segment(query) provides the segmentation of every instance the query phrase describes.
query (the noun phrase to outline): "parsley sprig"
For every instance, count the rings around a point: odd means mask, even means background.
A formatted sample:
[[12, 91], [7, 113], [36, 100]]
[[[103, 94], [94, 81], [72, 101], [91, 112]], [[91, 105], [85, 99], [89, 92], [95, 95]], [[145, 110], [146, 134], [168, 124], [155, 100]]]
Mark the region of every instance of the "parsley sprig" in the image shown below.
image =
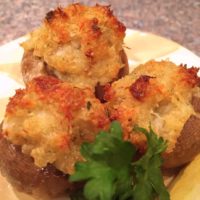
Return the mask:
[[152, 200], [156, 198], [154, 197], [157, 197], [161, 200], [167, 200], [169, 199], [169, 195], [167, 190], [164, 184], [162, 174], [160, 168], [162, 164], [161, 153], [165, 151], [167, 144], [161, 137], [159, 138], [153, 131], [151, 127], [150, 128], [149, 133], [146, 129], [139, 127], [135, 127], [134, 130], [142, 133], [145, 134], [145, 135], [147, 139], [147, 143], [148, 147], [146, 152], [143, 157], [142, 157], [137, 161], [133, 164], [134, 168], [135, 176], [135, 182], [133, 199], [136, 200]]
[[121, 125], [115, 120], [108, 131], [101, 131], [97, 136], [93, 143], [84, 143], [81, 147], [81, 153], [85, 160], [84, 162], [78, 162], [75, 166], [75, 173], [70, 176], [70, 181], [86, 181], [81, 199], [94, 200], [152, 200], [158, 197], [161, 200], [169, 200], [169, 195], [164, 185], [160, 167], [162, 163], [161, 154], [166, 148], [166, 143], [162, 138], [158, 138], [151, 128], [149, 132], [145, 128], [135, 127], [135, 131], [141, 132], [146, 135], [148, 148], [144, 156], [135, 162], [132, 161], [136, 153], [136, 149], [132, 143], [123, 140]]

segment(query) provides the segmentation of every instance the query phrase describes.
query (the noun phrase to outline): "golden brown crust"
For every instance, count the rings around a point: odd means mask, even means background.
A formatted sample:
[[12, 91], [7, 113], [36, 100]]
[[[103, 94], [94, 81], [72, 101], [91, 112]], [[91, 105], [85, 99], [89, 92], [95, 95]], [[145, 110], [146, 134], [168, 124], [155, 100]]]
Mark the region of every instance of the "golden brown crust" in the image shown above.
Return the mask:
[[14, 144], [22, 146], [23, 153], [27, 154], [34, 158], [35, 164], [40, 167], [45, 167], [47, 163], [51, 163], [60, 170], [66, 173], [72, 173], [75, 162], [82, 159], [79, 149], [81, 144], [85, 141], [92, 141], [95, 137], [99, 130], [108, 127], [109, 121], [104, 108], [94, 96], [92, 91], [88, 88], [82, 89], [63, 82], [51, 76], [42, 76], [34, 79], [28, 83], [26, 89], [16, 91], [16, 95], [10, 99], [6, 111], [6, 113], [3, 125], [3, 133], [6, 138]]
[[[33, 32], [29, 40], [22, 44], [26, 52], [32, 52], [34, 57], [39, 58], [44, 61], [55, 75], [61, 79], [83, 86], [87, 85], [94, 89], [97, 84], [104, 85], [118, 78], [119, 73], [122, 68], [128, 64], [127, 60], [122, 47], [125, 34], [125, 28], [123, 24], [117, 20], [108, 6], [102, 6], [98, 5], [91, 7], [84, 6], [79, 4], [73, 4], [65, 8], [59, 8], [48, 13], [42, 27]], [[27, 68], [22, 61], [22, 70]]]
[[[168, 141], [167, 155], [169, 161], [176, 147], [175, 147], [184, 125], [191, 115], [195, 115], [195, 110], [191, 102], [195, 93], [198, 93], [199, 78], [197, 75], [198, 69], [194, 68], [188, 69], [184, 66], [177, 66], [171, 62], [165, 61], [157, 62], [151, 61], [138, 67], [129, 75], [105, 87], [106, 92], [104, 97], [107, 102], [106, 105], [111, 120], [119, 120], [123, 126], [124, 132], [124, 138], [133, 142], [138, 147], [141, 152], [144, 152], [146, 147], [145, 137], [141, 134], [135, 133], [133, 130], [134, 125], [138, 125], [142, 127], [148, 128], [150, 123], [152, 127], [159, 136], [161, 136]], [[181, 157], [172, 167], [178, 166], [187, 162], [188, 162], [188, 157], [182, 155], [187, 154], [187, 150], [180, 153]], [[184, 150], [184, 140], [181, 144], [183, 145], [182, 149]], [[195, 144], [200, 144], [198, 140]], [[193, 152], [196, 154], [197, 150]]]
[[192, 87], [198, 86], [200, 83], [200, 79], [197, 74], [199, 70], [199, 68], [191, 67], [192, 68], [187, 68], [187, 65], [180, 65], [180, 67], [179, 71], [181, 78], [182, 76], [182, 81], [185, 82], [186, 85], [190, 85]]
[[147, 75], [141, 75], [130, 87], [130, 92], [134, 98], [140, 101], [144, 100], [146, 96], [150, 95], [149, 94], [150, 86], [150, 82], [149, 82], [151, 78], [154, 78]]
[[[65, 77], [59, 76], [58, 76], [52, 68], [47, 65], [47, 63], [46, 63], [39, 58], [33, 55], [33, 52], [29, 51], [31, 52], [25, 52], [23, 57], [22, 59], [21, 68], [23, 79], [25, 83], [26, 84], [34, 78], [35, 78], [42, 75], [48, 75], [56, 77], [62, 80], [62, 81], [66, 81]], [[123, 77], [129, 73], [129, 71], [128, 60], [124, 50], [123, 49], [120, 53], [121, 59], [123, 64], [123, 68], [120, 69], [118, 73], [117, 77], [114, 78], [110, 83]], [[103, 101], [104, 91], [104, 86], [106, 85], [100, 85], [98, 82], [97, 85], [95, 87], [95, 94], [98, 99], [100, 99], [100, 101]]]
[[[101, 36], [102, 32], [102, 31], [98, 25], [99, 25], [99, 20], [106, 20], [106, 22], [109, 27], [113, 27], [115, 34], [119, 37], [124, 37], [124, 33], [126, 29], [124, 25], [120, 22], [119, 22], [110, 9], [110, 6], [105, 6], [97, 5], [93, 7], [88, 7], [77, 3], [75, 4], [69, 5], [68, 7], [64, 8], [59, 7], [53, 11], [50, 11], [46, 16], [45, 20], [45, 24], [48, 25], [58, 38], [60, 43], [61, 42], [66, 42], [70, 40], [70, 34], [67, 26], [64, 26], [68, 23], [75, 23], [71, 21], [73, 20], [77, 20], [81, 31], [83, 36], [83, 41], [81, 42], [86, 43], [91, 40], [95, 40]], [[90, 14], [94, 17], [90, 19], [89, 17]], [[92, 43], [96, 46], [97, 44]], [[85, 19], [83, 18], [86, 17]], [[105, 19], [102, 18], [104, 17]]]

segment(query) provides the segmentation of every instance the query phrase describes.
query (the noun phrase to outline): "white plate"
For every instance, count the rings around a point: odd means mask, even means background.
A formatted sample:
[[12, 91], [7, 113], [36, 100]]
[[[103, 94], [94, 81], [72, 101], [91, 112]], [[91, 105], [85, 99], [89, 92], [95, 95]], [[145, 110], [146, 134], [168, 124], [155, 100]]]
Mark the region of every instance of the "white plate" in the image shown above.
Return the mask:
[[[129, 29], [127, 32], [124, 45], [128, 57], [131, 70], [136, 66], [141, 63], [143, 63], [151, 59], [161, 60], [164, 59], [168, 59], [178, 64], [187, 64], [188, 67], [195, 66], [200, 67], [200, 58], [190, 51], [176, 43], [164, 38], [148, 33], [141, 32]], [[25, 36], [0, 47], [0, 121], [2, 120], [7, 102], [8, 102], [8, 98], [14, 94], [16, 89], [23, 87], [23, 83], [22, 78], [20, 72], [20, 62], [23, 54], [23, 50], [19, 44], [25, 40], [29, 36]], [[8, 184], [4, 178], [0, 176], [0, 199], [5, 200], [29, 200], [28, 196], [23, 196], [17, 197], [16, 193], [12, 189], [10, 185]]]

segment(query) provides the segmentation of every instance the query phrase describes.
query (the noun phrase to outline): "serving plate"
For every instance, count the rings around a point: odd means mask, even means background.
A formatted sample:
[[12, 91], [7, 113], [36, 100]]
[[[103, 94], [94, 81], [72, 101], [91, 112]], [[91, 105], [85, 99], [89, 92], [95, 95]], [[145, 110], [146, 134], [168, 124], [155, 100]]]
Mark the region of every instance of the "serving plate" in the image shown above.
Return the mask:
[[[176, 43], [172, 41], [162, 37], [149, 33], [142, 32], [134, 30], [128, 29], [126, 33], [126, 36], [124, 44], [125, 50], [127, 54], [131, 71], [139, 64], [147, 61], [152, 59], [159, 60], [167, 59], [177, 64], [185, 64], [189, 67], [193, 66], [200, 67], [200, 57], [199, 57], [187, 49]], [[27, 39], [29, 36], [27, 35], [4, 45], [0, 47], [0, 121], [3, 119], [5, 108], [7, 104], [9, 97], [15, 94], [16, 89], [24, 87], [22, 77], [20, 71], [20, 62], [23, 55], [23, 50], [20, 46], [20, 43]], [[0, 177], [0, 199], [5, 200], [33, 200], [33, 198], [15, 191], [11, 187], [1, 175]], [[200, 195], [195, 198], [200, 200]], [[171, 181], [171, 177], [168, 181]]]

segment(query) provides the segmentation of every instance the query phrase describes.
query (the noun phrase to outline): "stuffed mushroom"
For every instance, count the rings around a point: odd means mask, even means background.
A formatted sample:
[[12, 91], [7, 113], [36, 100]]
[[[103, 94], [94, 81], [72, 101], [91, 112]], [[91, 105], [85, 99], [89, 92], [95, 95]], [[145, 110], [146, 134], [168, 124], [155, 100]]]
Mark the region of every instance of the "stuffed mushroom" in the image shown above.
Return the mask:
[[129, 75], [121, 79], [106, 87], [105, 99], [107, 102], [106, 106], [111, 120], [119, 120], [123, 126], [124, 132], [124, 138], [133, 142], [138, 148], [141, 153], [145, 152], [146, 146], [145, 136], [134, 131], [134, 126], [137, 125], [147, 128], [151, 125], [157, 134], [168, 141], [168, 147], [163, 156], [164, 158], [164, 167], [169, 168], [177, 167], [187, 163], [193, 159], [200, 151], [200, 119], [199, 115], [200, 101], [200, 89], [199, 87], [200, 79], [197, 74], [198, 68], [193, 67], [187, 69], [185, 65], [178, 66], [168, 61], [164, 61], [158, 62], [154, 61], [150, 61], [145, 64], [139, 66]]
[[117, 20], [108, 6], [103, 6], [97, 5], [92, 7], [84, 6], [80, 4], [72, 4], [65, 8], [60, 7], [55, 10], [48, 13], [41, 27], [32, 32], [29, 39], [21, 45], [24, 49], [24, 54], [21, 65], [22, 69], [22, 73], [25, 83], [35, 77], [42, 75], [51, 75], [57, 77], [62, 80], [84, 87], [91, 87], [100, 99], [102, 95], [102, 86], [122, 77], [126, 74], [128, 74], [128, 64], [126, 55], [123, 49], [123, 40], [125, 36], [125, 26]]
[[16, 188], [25, 192], [36, 195], [39, 197], [46, 195], [51, 197], [62, 195], [67, 191], [73, 191], [74, 185], [68, 182], [68, 175], [74, 172], [74, 165], [77, 161], [81, 161], [82, 157], [80, 153], [80, 147], [83, 142], [89, 142], [93, 141], [98, 131], [107, 127], [109, 120], [102, 104], [95, 98], [90, 88], [81, 89], [79, 88], [50, 76], [40, 76], [27, 83], [27, 89], [17, 90], [16, 95], [10, 99], [2, 125], [0, 137], [0, 168], [2, 172]]

